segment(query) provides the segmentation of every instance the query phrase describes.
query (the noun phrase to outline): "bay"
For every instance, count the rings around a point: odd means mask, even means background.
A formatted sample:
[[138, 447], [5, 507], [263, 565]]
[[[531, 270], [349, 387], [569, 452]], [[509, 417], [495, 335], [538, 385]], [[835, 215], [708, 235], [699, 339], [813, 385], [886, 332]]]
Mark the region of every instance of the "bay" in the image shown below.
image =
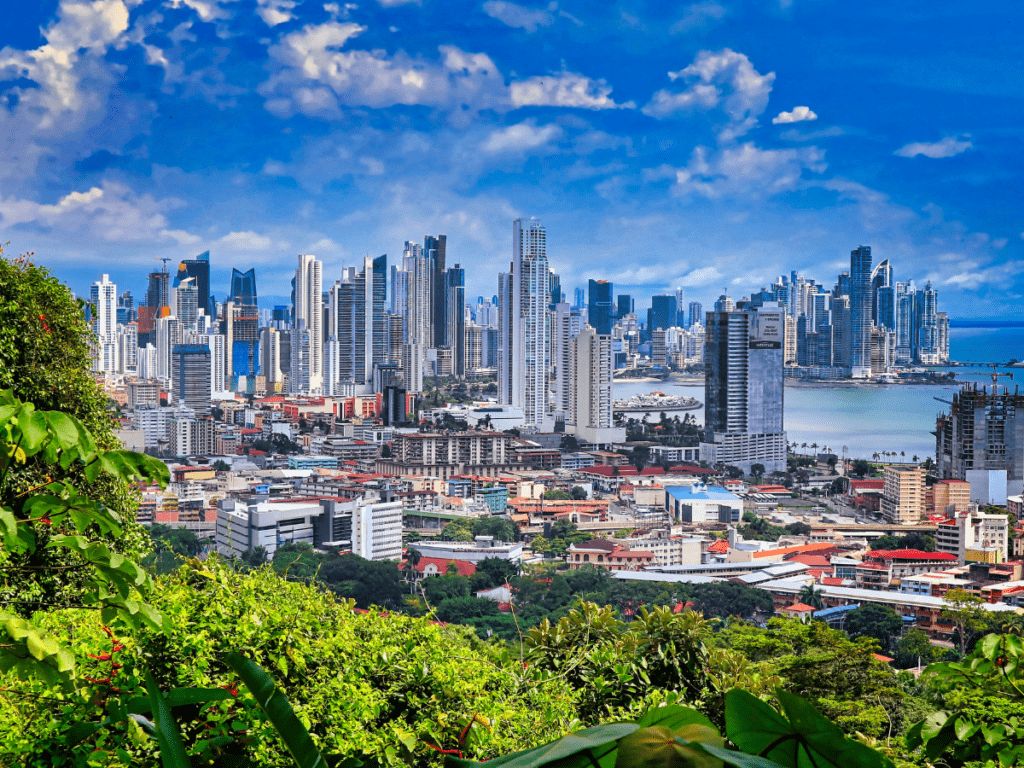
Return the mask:
[[[960, 381], [954, 384], [928, 385], [872, 385], [848, 383], [787, 383], [785, 391], [784, 420], [789, 441], [810, 446], [816, 442], [820, 453], [826, 446], [841, 456], [845, 448], [847, 457], [871, 459], [876, 452], [888, 451], [907, 461], [935, 456], [935, 426], [937, 415], [948, 410], [946, 402], [966, 383], [991, 385], [979, 368], [953, 368]], [[1024, 361], [1024, 327], [953, 327], [951, 331], [951, 358], [961, 362], [1005, 361], [1013, 358]], [[701, 408], [689, 411], [700, 424], [704, 423], [704, 384], [678, 384], [671, 381], [657, 382], [615, 382], [614, 398], [626, 398], [634, 394], [656, 392], [694, 397], [703, 404]], [[999, 368], [1003, 372], [1013, 372], [1015, 381], [1000, 379], [1000, 385], [1024, 383], [1024, 368]], [[657, 420], [656, 412], [648, 417]]]

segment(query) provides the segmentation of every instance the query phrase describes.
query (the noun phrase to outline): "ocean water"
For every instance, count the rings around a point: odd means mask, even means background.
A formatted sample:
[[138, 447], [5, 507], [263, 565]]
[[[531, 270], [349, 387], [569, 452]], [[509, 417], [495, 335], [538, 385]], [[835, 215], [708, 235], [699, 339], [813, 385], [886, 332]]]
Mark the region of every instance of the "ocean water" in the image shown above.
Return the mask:
[[[889, 451], [910, 462], [915, 454], [920, 461], [935, 455], [935, 438], [932, 434], [937, 416], [948, 409], [947, 403], [961, 385], [814, 385], [788, 384], [785, 391], [785, 426], [790, 442], [817, 444], [820, 453], [825, 445], [841, 456], [845, 448], [848, 457], [870, 459], [875, 452]], [[951, 328], [951, 358], [965, 362], [1024, 360], [1024, 327]], [[691, 396], [704, 403], [703, 384], [675, 384], [671, 382], [623, 383], [614, 384], [614, 398], [624, 398], [636, 393], [660, 391]], [[962, 381], [990, 384], [984, 375], [965, 375], [980, 369], [955, 369]], [[1014, 383], [1024, 384], [1024, 368], [1004, 369], [1014, 373]], [[704, 422], [703, 407], [691, 412], [700, 424]], [[1008, 384], [1008, 379], [1000, 379], [1000, 385]]]

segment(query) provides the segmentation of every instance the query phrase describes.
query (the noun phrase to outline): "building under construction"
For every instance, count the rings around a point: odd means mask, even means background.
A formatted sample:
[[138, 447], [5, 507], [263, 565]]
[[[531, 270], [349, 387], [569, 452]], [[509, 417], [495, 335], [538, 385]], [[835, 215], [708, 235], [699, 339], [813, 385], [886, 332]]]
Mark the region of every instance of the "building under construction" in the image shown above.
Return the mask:
[[967, 479], [966, 473], [971, 470], [1005, 470], [1007, 474], [1007, 485], [1013, 494], [1024, 483], [1024, 396], [1015, 386], [1013, 391], [995, 384], [990, 387], [968, 385], [953, 397], [949, 413], [940, 415], [937, 420], [936, 439], [937, 466], [940, 479]]

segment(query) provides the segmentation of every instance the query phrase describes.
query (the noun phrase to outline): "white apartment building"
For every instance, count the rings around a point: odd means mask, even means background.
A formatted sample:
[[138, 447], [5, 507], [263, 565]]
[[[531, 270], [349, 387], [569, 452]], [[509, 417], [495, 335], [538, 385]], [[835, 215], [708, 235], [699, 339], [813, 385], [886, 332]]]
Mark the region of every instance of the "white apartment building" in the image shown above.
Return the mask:
[[598, 334], [592, 326], [586, 325], [575, 338], [571, 339], [570, 374], [571, 388], [570, 409], [566, 417], [566, 430], [591, 445], [603, 445], [625, 441], [625, 427], [613, 427], [612, 366], [611, 336]]
[[98, 372], [111, 373], [118, 372], [117, 294], [117, 285], [109, 281], [109, 275], [103, 274], [100, 280], [93, 283], [90, 290], [90, 299], [92, 306], [92, 330], [95, 335], [94, 370]]
[[324, 358], [322, 308], [322, 262], [312, 255], [304, 254], [298, 256], [298, 264], [295, 275], [295, 313], [292, 337], [292, 374], [290, 380], [290, 388], [293, 393], [316, 395], [323, 393], [323, 362]]
[[969, 557], [970, 550], [997, 550], [1004, 558], [1006, 554], [1009, 534], [1009, 523], [1006, 515], [977, 512], [960, 513], [938, 524], [935, 536], [936, 551], [955, 555], [962, 566], [968, 559], [978, 559]]

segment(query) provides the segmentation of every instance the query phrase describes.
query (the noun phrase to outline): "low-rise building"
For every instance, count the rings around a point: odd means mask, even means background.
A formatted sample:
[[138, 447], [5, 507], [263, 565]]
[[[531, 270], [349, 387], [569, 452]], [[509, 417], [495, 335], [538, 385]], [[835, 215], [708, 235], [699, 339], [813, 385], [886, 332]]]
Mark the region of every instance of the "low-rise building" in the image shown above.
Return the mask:
[[739, 497], [723, 488], [699, 482], [685, 485], [673, 485], [666, 488], [666, 509], [672, 518], [680, 522], [693, 523], [721, 523], [734, 524], [740, 521], [743, 509], [743, 503]]
[[936, 551], [954, 554], [961, 565], [969, 559], [980, 562], [1000, 562], [1006, 555], [1009, 530], [1007, 515], [983, 513], [975, 511], [956, 514], [952, 517], [939, 523], [935, 536]]
[[933, 511], [937, 514], [944, 514], [948, 515], [967, 512], [971, 504], [970, 495], [970, 483], [964, 480], [952, 479], [938, 480], [931, 486]]
[[640, 571], [646, 566], [655, 565], [655, 556], [652, 552], [644, 550], [632, 550], [612, 540], [606, 539], [595, 539], [588, 541], [569, 545], [568, 560], [570, 568], [576, 570], [590, 565], [612, 571]]
[[897, 550], [875, 550], [866, 553], [857, 568], [855, 576], [857, 589], [889, 590], [891, 586], [896, 586], [903, 577], [941, 570], [957, 563], [957, 556], [943, 552], [926, 552], [914, 549], [899, 549]]
[[445, 561], [455, 560], [476, 563], [488, 558], [497, 558], [518, 563], [522, 562], [523, 544], [519, 542], [502, 542], [490, 536], [476, 536], [473, 542], [418, 541], [408, 543], [408, 549], [414, 549], [424, 558], [433, 558]]

